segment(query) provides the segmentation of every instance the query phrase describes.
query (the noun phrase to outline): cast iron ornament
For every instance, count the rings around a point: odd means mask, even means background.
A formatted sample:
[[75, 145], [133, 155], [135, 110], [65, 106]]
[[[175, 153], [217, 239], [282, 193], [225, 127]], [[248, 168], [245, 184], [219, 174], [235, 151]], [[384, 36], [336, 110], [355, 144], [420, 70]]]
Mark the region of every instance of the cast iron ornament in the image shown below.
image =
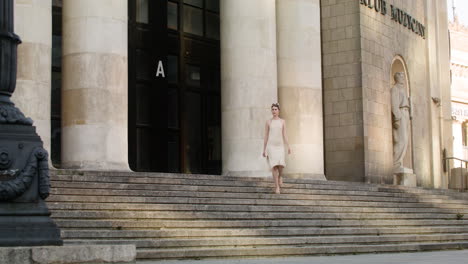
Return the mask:
[[18, 170], [0, 171], [0, 174], [14, 176], [14, 179], [4, 181], [0, 181], [0, 201], [11, 201], [17, 198], [26, 192], [30, 187], [35, 176], [38, 175], [39, 183], [39, 196], [44, 200], [50, 195], [50, 182], [48, 164], [48, 153], [43, 147], [37, 147], [32, 150], [25, 168], [19, 172]]
[[8, 150], [2, 148], [1, 150], [0, 148], [0, 169], [4, 169], [2, 170], [8, 169], [11, 165], [12, 161], [9, 154]]
[[17, 108], [12, 104], [1, 104], [0, 102], [0, 124], [9, 124], [28, 125], [32, 125], [34, 121], [30, 118], [25, 117], [23, 113]]

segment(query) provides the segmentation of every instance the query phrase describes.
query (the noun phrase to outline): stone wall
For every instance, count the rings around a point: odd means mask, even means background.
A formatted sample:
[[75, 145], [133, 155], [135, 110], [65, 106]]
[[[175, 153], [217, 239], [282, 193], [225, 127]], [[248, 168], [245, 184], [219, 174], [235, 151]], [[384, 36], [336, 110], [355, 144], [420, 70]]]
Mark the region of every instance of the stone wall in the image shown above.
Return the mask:
[[452, 82], [451, 91], [452, 105], [452, 115], [454, 118], [452, 127], [454, 140], [453, 144], [454, 152], [454, 156], [463, 159], [468, 160], [468, 147], [464, 145], [463, 139], [464, 139], [463, 131], [466, 130], [466, 122], [468, 119], [468, 27], [458, 23], [458, 18], [457, 20], [449, 25], [450, 32], [451, 54], [451, 60]]
[[[411, 147], [407, 153], [413, 158], [406, 161], [418, 176], [418, 186], [433, 186], [436, 178], [444, 178], [443, 173], [440, 169], [442, 149], [447, 145], [447, 130], [444, 121], [447, 114], [444, 107], [433, 102], [432, 97], [440, 98], [445, 106], [446, 97], [448, 69], [445, 64], [447, 44], [443, 21], [446, 10], [441, 2], [418, 0], [413, 1], [393, 0], [368, 1], [355, 0], [326, 0], [321, 2], [322, 12], [323, 63], [325, 128], [326, 176], [330, 180], [362, 181], [376, 183], [392, 183], [393, 175], [393, 152], [390, 89], [393, 85], [392, 65], [397, 57], [401, 62], [407, 74], [409, 90], [413, 108], [412, 115]], [[392, 6], [401, 9], [402, 21], [392, 18]]]
[[452, 100], [460, 102], [468, 103], [468, 27], [460, 25], [458, 24], [451, 24], [450, 27], [451, 49], [451, 59], [452, 81]]
[[420, 180], [430, 174], [430, 147], [431, 129], [429, 121], [430, 104], [427, 50], [427, 40], [391, 19], [391, 5], [399, 8], [420, 21], [424, 21], [426, 16], [424, 0], [406, 1], [387, 1], [387, 15], [383, 14], [361, 4], [362, 69], [363, 77], [364, 143], [365, 153], [366, 181], [380, 183], [390, 183], [392, 179], [393, 155], [390, 90], [393, 84], [393, 79], [391, 72], [392, 62], [396, 56], [401, 56], [407, 68], [409, 91], [412, 102], [412, 130], [413, 154], [409, 148], [406, 155], [414, 154], [414, 170]]
[[363, 181], [364, 171], [363, 125], [361, 75], [361, 68], [360, 11], [359, 1], [351, 0], [338, 1], [334, 0], [321, 0], [323, 75], [324, 103], [325, 149], [325, 157], [326, 175], [328, 180]]
[[12, 97], [12, 100], [19, 109], [28, 117], [32, 118], [37, 131], [44, 143], [45, 149], [50, 152], [51, 137], [50, 126], [51, 111], [50, 113], [51, 99], [50, 100], [51, 91], [51, 65], [52, 29], [52, 7], [51, 0], [15, 0], [14, 14], [15, 22], [15, 33], [21, 38], [22, 42], [18, 47], [17, 83], [15, 92]]

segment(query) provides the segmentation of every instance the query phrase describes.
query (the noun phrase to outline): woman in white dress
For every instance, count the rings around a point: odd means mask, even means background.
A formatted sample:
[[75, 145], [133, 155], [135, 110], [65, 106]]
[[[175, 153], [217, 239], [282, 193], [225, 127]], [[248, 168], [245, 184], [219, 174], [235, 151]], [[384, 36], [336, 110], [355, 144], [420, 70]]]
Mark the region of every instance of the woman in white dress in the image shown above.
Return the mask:
[[265, 134], [264, 141], [263, 156], [267, 158], [270, 166], [275, 183], [275, 193], [280, 194], [280, 188], [282, 185], [282, 177], [281, 179], [283, 168], [286, 166], [285, 161], [285, 144], [288, 150], [288, 154], [291, 154], [291, 150], [288, 143], [285, 125], [285, 121], [279, 117], [280, 107], [278, 103], [274, 103], [271, 107], [272, 117], [271, 119], [267, 120], [265, 127]]

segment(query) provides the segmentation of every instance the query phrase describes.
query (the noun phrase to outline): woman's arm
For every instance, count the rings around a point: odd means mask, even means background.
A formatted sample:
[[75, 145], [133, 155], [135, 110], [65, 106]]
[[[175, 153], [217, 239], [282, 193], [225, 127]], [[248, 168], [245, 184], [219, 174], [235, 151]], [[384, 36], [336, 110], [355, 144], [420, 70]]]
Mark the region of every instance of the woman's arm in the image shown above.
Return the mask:
[[285, 120], [283, 120], [283, 124], [282, 131], [284, 143], [286, 144], [288, 150], [288, 154], [291, 154], [291, 150], [289, 145], [286, 129]]
[[263, 157], [264, 157], [268, 156], [266, 154], [266, 147], [268, 142], [269, 130], [269, 121], [267, 121], [265, 125], [265, 129], [264, 142], [263, 153]]

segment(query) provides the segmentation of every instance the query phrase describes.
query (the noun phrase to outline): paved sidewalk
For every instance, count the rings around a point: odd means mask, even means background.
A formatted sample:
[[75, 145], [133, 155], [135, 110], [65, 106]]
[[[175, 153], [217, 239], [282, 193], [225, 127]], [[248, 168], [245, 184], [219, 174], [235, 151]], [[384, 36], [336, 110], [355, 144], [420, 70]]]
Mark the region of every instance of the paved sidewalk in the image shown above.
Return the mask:
[[247, 259], [192, 260], [188, 260], [154, 261], [138, 261], [137, 264], [262, 264], [266, 263], [271, 264], [339, 264], [398, 264], [402, 263], [407, 264], [463, 264], [468, 263], [468, 250], [459, 250], [457, 251], [440, 251], [428, 252], [408, 253], [386, 254], [372, 254], [356, 255], [334, 256], [323, 256], [301, 257], [277, 258]]

